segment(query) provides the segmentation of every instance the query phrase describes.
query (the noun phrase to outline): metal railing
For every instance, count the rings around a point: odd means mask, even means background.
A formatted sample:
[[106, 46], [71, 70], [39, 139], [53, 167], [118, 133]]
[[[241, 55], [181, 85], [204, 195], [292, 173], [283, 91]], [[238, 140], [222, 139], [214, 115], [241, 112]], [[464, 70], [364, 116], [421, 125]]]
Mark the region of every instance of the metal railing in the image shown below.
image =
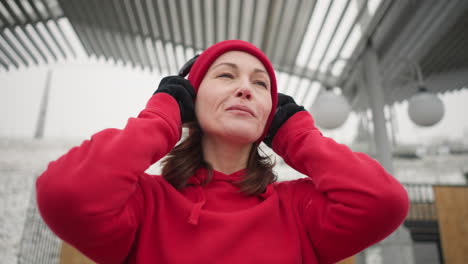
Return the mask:
[[415, 221], [437, 221], [437, 213], [435, 205], [434, 193], [432, 184], [414, 183], [406, 183], [408, 184], [403, 184], [408, 193], [411, 203], [409, 212], [406, 220]]

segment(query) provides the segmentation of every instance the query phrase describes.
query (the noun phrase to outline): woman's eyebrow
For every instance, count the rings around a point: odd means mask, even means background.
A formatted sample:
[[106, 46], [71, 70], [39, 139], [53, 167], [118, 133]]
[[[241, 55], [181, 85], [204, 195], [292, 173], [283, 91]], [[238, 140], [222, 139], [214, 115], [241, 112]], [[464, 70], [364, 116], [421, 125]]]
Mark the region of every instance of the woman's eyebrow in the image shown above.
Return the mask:
[[268, 74], [265, 70], [257, 68], [256, 69], [255, 67], [254, 72], [263, 73], [267, 74], [268, 76]]
[[[216, 69], [215, 68], [225, 65], [223, 66], [228, 66], [235, 69], [239, 69], [238, 65], [234, 63], [225, 62], [221, 62], [223, 63], [220, 63], [212, 67], [212, 69]], [[254, 71], [254, 72], [259, 73], [264, 73], [268, 75], [268, 73], [264, 70], [259, 68], [255, 68]]]
[[222, 65], [228, 66], [232, 68], [238, 69], [238, 66], [236, 64], [227, 62], [222, 62], [224, 63], [220, 63], [214, 66], [212, 69], [214, 69], [220, 66], [224, 66]]

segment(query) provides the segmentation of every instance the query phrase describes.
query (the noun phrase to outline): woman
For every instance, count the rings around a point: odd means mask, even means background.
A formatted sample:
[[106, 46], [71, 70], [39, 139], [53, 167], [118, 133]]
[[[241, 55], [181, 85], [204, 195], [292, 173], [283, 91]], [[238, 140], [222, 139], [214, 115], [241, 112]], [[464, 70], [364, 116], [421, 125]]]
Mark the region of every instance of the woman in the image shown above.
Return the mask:
[[[408, 197], [402, 186], [375, 161], [364, 154], [352, 152], [349, 148], [323, 136], [315, 126], [311, 115], [289, 97], [277, 94], [276, 79], [271, 63], [259, 49], [244, 41], [231, 40], [218, 43], [205, 50], [196, 60], [187, 79], [177, 76], [166, 77], [137, 118], [130, 118], [124, 130], [108, 129], [102, 131], [50, 164], [37, 181], [37, 198], [40, 211], [45, 221], [56, 234], [98, 263], [332, 263], [354, 254], [386, 237], [402, 223], [408, 211]], [[263, 140], [294, 169], [310, 177], [293, 181], [276, 183], [270, 160], [258, 154], [258, 145]], [[163, 163], [162, 177], [144, 174], [146, 168], [168, 154]], [[189, 136], [174, 148], [181, 136], [182, 124], [190, 127]]]

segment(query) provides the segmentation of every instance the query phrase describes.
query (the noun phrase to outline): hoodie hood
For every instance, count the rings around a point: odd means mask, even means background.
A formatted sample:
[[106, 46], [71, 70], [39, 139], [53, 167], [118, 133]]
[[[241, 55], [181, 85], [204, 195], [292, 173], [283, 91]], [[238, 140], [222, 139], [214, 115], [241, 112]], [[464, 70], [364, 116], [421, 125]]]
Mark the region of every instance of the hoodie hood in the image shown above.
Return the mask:
[[180, 192], [193, 202], [193, 204], [188, 219], [188, 223], [197, 226], [199, 223], [201, 214], [203, 210], [207, 210], [221, 212], [229, 212], [241, 210], [249, 208], [258, 204], [269, 197], [273, 192], [273, 188], [272, 184], [268, 185], [267, 190], [263, 193], [257, 196], [248, 196], [241, 191], [237, 184], [242, 178], [246, 174], [247, 170], [245, 169], [240, 170], [231, 174], [227, 174], [214, 170], [211, 179], [207, 184], [203, 185], [208, 176], [208, 169], [204, 168], [199, 168], [189, 180], [187, 186]]

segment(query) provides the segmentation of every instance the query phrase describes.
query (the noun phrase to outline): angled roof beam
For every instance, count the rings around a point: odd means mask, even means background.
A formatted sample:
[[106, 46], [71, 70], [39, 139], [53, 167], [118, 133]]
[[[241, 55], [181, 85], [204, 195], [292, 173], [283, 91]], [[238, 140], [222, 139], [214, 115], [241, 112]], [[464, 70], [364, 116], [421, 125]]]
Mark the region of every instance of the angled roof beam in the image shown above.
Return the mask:
[[[317, 1], [313, 1], [312, 6], [306, 10], [310, 10], [306, 13], [306, 19], [310, 21], [310, 17], [311, 17], [316, 5]], [[290, 73], [297, 70], [298, 67], [295, 59], [293, 63], [289, 64], [289, 67], [284, 71]], [[290, 83], [292, 78], [292, 74], [288, 74], [285, 83], [285, 93], [288, 93], [290, 89]], [[294, 19], [290, 26], [288, 39], [291, 40], [293, 39], [293, 33], [295, 32], [294, 28], [295, 22], [294, 24]], [[299, 3], [298, 3], [294, 14], [294, 18], [296, 18], [297, 18], [300, 11], [304, 6]], [[285, 61], [285, 56], [288, 52], [284, 51], [280, 61]], [[294, 94], [297, 94], [297, 90], [299, 90], [299, 86], [294, 89]], [[302, 37], [302, 40], [301, 42], [302, 44], [305, 37], [305, 33]]]
[[67, 0], [74, 4], [75, 10], [79, 15], [82, 18], [81, 23], [87, 26], [92, 35], [90, 41], [94, 42], [98, 52], [103, 55], [106, 61], [108, 61], [112, 58], [112, 54], [111, 54], [107, 44], [103, 38], [103, 35], [100, 29], [96, 20], [96, 15], [94, 14], [95, 10], [90, 6], [90, 1], [86, 1], [86, 2], [78, 0]]
[[[40, 0], [45, 9], [46, 12], [48, 16], [55, 25], [61, 35], [67, 46], [72, 53], [73, 57], [76, 57], [76, 53], [69, 40], [66, 36], [64, 32], [60, 26], [57, 22], [57, 19], [58, 21], [59, 17], [55, 16], [51, 10], [48, 4], [45, 0]], [[28, 0], [32, 6], [37, 9], [36, 3], [35, 5], [33, 2], [33, 0]]]
[[[164, 29], [166, 29], [166, 31], [170, 31], [168, 29], [163, 27], [163, 22], [168, 21], [163, 18], [167, 18], [167, 14], [163, 13], [164, 10], [164, 3], [161, 3], [163, 7], [160, 6], [159, 2], [164, 2], [160, 0], [153, 0], [154, 6], [155, 15], [157, 19], [157, 22], [158, 28], [162, 49], [165, 52], [161, 52], [164, 54], [167, 67], [166, 68], [168, 72], [177, 72], [177, 70], [175, 66], [174, 69], [171, 69], [171, 64], [168, 55], [170, 52], [168, 45], [168, 41], [172, 40], [171, 39], [168, 35], [171, 33], [167, 32], [167, 35]], [[174, 52], [174, 50], [171, 51]]]
[[[49, 61], [47, 57], [40, 48], [37, 44], [33, 37], [31, 35], [26, 29], [24, 24], [23, 24], [19, 18], [9, 5], [6, 0], [0, 0], [0, 1], [8, 12], [12, 17], [16, 25], [19, 25], [19, 27], [29, 40], [38, 52], [39, 54], [45, 62]], [[15, 30], [14, 25], [11, 25], [7, 20], [6, 24], [10, 25], [10, 29], [13, 33]], [[18, 36], [14, 33], [17, 38], [20, 39], [22, 38]]]
[[0, 55], [0, 63], [8, 72], [9, 70], [9, 66], [7, 62], [3, 60], [3, 59]]
[[193, 1], [187, 1], [188, 7], [188, 24], [190, 25], [190, 29], [189, 32], [191, 37], [192, 45], [191, 45], [194, 51], [194, 53], [196, 53], [198, 48], [197, 45], [196, 39], [195, 22], [194, 24], [195, 17], [194, 19]]
[[[16, 46], [4, 32], [4, 29], [0, 29], [0, 35], [4, 40], [7, 44], [13, 51], [21, 60], [26, 66], [29, 66], [29, 63], [27, 59], [21, 53]], [[37, 65], [37, 62], [36, 63]]]
[[11, 55], [3, 46], [4, 45], [0, 45], [0, 50], [16, 68], [19, 68], [19, 64], [18, 63]]
[[[451, 1], [450, 3], [446, 3], [442, 5], [438, 3], [437, 9], [435, 5], [431, 5], [431, 12], [425, 12], [422, 20], [418, 20], [419, 29], [407, 39], [407, 42], [404, 42], [404, 46], [400, 46], [397, 50], [397, 54], [392, 57], [393, 61], [388, 68], [390, 80], [394, 78], [409, 66], [398, 63], [399, 57], [404, 56], [404, 57], [413, 59], [414, 61], [418, 61], [422, 55], [430, 49], [431, 45], [427, 45], [427, 43], [435, 43], [431, 40], [437, 39], [437, 37], [445, 31], [440, 29], [441, 25], [448, 23], [457, 17], [463, 9], [459, 2], [455, 1]], [[397, 87], [393, 93], [406, 93], [406, 91], [399, 91], [402, 89]]]
[[[391, 8], [397, 1], [382, 1], [379, 7], [375, 12], [369, 23], [365, 29], [363, 29], [362, 37], [356, 45], [352, 54], [348, 59], [351, 61], [349, 68], [351, 69], [349, 73], [345, 75], [341, 74], [339, 84], [343, 91], [346, 91], [350, 89], [358, 78], [358, 74], [360, 73], [360, 68], [362, 68], [358, 66], [364, 53], [368, 47], [369, 41], [372, 37], [380, 24], [385, 17], [388, 13]], [[365, 5], [366, 9], [367, 12], [367, 5]]]
[[138, 65], [143, 68], [144, 66], [144, 62], [141, 55], [139, 50], [138, 50], [136, 41], [135, 36], [133, 33], [130, 22], [129, 17], [124, 7], [119, 3], [123, 2], [119, 0], [112, 0], [113, 10], [116, 14], [117, 20], [118, 20], [123, 33], [126, 40], [129, 45], [129, 47], [132, 47], [132, 51], [134, 55], [135, 60]]
[[[314, 54], [314, 52], [322, 31], [329, 15], [333, 2], [334, 1], [329, 1], [324, 17], [322, 19], [321, 24], [319, 28], [319, 30], [317, 34], [307, 57], [307, 59], [303, 68], [303, 71], [301, 75], [305, 75], [306, 71], [310, 68], [308, 66], [310, 63]], [[299, 99], [298, 103], [302, 105], [304, 104], [304, 100], [308, 97], [307, 95], [313, 90], [309, 88], [305, 96], [301, 98], [297, 98]]]
[[[238, 14], [238, 20], [237, 31], [235, 35], [236, 35], [236, 39], [240, 39], [241, 37], [242, 19], [242, 12], [244, 9], [244, 0], [240, 0], [240, 2], [237, 14]], [[272, 0], [271, 2], [273, 2]]]
[[[47, 49], [54, 59], [55, 61], [59, 60], [57, 55], [47, 41], [40, 30], [37, 28], [37, 24], [36, 21], [34, 21], [30, 15], [25, 9], [22, 3], [18, 0], [14, 0], [15, 3], [22, 13], [26, 19], [27, 20], [27, 24], [30, 24]], [[54, 40], [53, 34], [49, 31], [49, 33]], [[47, 30], [49, 30], [47, 26]]]
[[104, 49], [110, 49], [110, 56], [116, 63], [119, 59], [126, 65], [125, 59], [119, 48], [119, 43], [116, 32], [111, 32], [111, 27], [106, 23], [108, 22], [107, 17], [107, 11], [109, 11], [102, 7], [103, 1], [90, 1], [90, 10], [95, 13], [90, 15], [95, 18], [94, 24], [95, 22], [96, 31], [100, 29], [98, 33], [101, 37], [102, 42], [103, 40]]
[[367, 12], [367, 4], [368, 0], [365, 0], [361, 5], [359, 9], [358, 13], [355, 17], [352, 24], [345, 37], [340, 47], [337, 52], [337, 58], [341, 57], [341, 54], [345, 46], [348, 42], [349, 38], [351, 35], [354, 29], [358, 24]]
[[[274, 51], [275, 51], [279, 40], [280, 33], [277, 29], [282, 22], [286, 9], [285, 7], [286, 1], [282, 0], [283, 1], [274, 1], [274, 6], [272, 16], [271, 14], [269, 22], [265, 31], [269, 32], [268, 36], [269, 38], [265, 40], [269, 43], [266, 48], [265, 53], [269, 55], [271, 54], [270, 59], [274, 65], [276, 63], [276, 59]], [[277, 15], [278, 11], [280, 13]]]
[[89, 56], [94, 55], [98, 57], [99, 55], [96, 48], [91, 40], [90, 34], [87, 27], [86, 28], [81, 24], [80, 19], [76, 14], [74, 7], [70, 5], [71, 1], [67, 0], [60, 0], [60, 5], [63, 10], [67, 15], [67, 18], [77, 34], [79, 39], [83, 46], [87, 55]]
[[[177, 57], [177, 53], [175, 49], [175, 41], [173, 27], [172, 25], [169, 4], [167, 0], [159, 0], [160, 4], [159, 8], [161, 8], [157, 11], [163, 10], [164, 11], [168, 11], [170, 12], [159, 12], [163, 19], [161, 24], [166, 31], [167, 34], [164, 34], [164, 40], [163, 45], [166, 51], [170, 55], [171, 55], [172, 60], [174, 63], [174, 69], [173, 69], [175, 73], [178, 71], [178, 67], [177, 62], [179, 61]], [[168, 62], [171, 61], [169, 58]]]
[[[341, 25], [345, 14], [348, 9], [349, 5], [352, 2], [349, 0], [346, 3], [346, 4], [341, 13], [337, 23], [333, 30], [333, 31], [326, 45], [324, 46], [326, 47], [321, 57], [317, 66], [315, 67], [318, 69], [320, 69], [325, 58], [328, 53], [329, 49], [329, 48], [331, 44], [335, 38], [337, 32]], [[352, 31], [352, 28], [349, 30]], [[327, 69], [325, 72], [327, 73]], [[314, 78], [313, 76], [312, 79]]]
[[[22, 47], [28, 54], [33, 60], [36, 65], [40, 64], [38, 60], [26, 44], [18, 34], [14, 28], [12, 24], [11, 26], [8, 21], [0, 11], [0, 20], [6, 25], [5, 27], [9, 29], [9, 30]], [[0, 32], [1, 36], [7, 41], [7, 43], [13, 47], [15, 46], [8, 37], [5, 33], [4, 29], [3, 28]], [[15, 52], [17, 51], [16, 47], [14, 48]]]
[[[229, 28], [230, 14], [230, 5], [231, 1], [227, 1], [227, 0], [225, 2], [225, 11], [224, 16], [226, 20], [225, 24], [224, 33], [224, 39], [229, 39]], [[249, 37], [252, 38], [252, 37], [253, 36]], [[255, 13], [255, 10], [254, 11]]]
[[[157, 36], [154, 41], [155, 41], [155, 45], [156, 49], [155, 52], [159, 53], [160, 49], [161, 50], [163, 51], [161, 56], [162, 58], [161, 62], [164, 62], [165, 66], [160, 70], [164, 69], [168, 72], [171, 72], [169, 60], [166, 50], [165, 43], [164, 30], [163, 32], [161, 17], [159, 14], [159, 8], [157, 3], [156, 0], [149, 0], [149, 2], [147, 2], [147, 5], [151, 5], [149, 9], [147, 10], [152, 14], [148, 17], [155, 19], [154, 24], [156, 25], [152, 28], [155, 30], [155, 34], [157, 34]], [[161, 48], [156, 44], [160, 44]]]
[[141, 0], [142, 2], [142, 6], [143, 12], [142, 16], [143, 16], [146, 23], [151, 41], [150, 40], [151, 48], [152, 48], [155, 55], [157, 67], [158, 68], [160, 73], [161, 73], [163, 69], [163, 65], [156, 48], [155, 42], [157, 39], [154, 26], [152, 20], [151, 22], [151, 17], [149, 12], [147, 0]]
[[126, 8], [127, 12], [126, 13], [128, 18], [131, 22], [131, 30], [136, 40], [135, 43], [139, 52], [140, 52], [142, 60], [149, 69], [153, 72], [153, 67], [152, 63], [150, 59], [150, 51], [148, 50], [148, 46], [145, 45], [144, 40], [149, 34], [146, 28], [143, 27], [143, 23], [140, 19], [142, 15], [138, 11], [137, 2], [134, 0], [132, 1], [126, 2], [130, 4], [129, 6], [127, 3]]
[[327, 72], [324, 72], [317, 69], [312, 69], [306, 65], [304, 66], [297, 66], [291, 71], [287, 71], [290, 69], [286, 68], [278, 67], [276, 69], [293, 77], [310, 80], [308, 81], [313, 82], [315, 82], [313, 81], [319, 82], [326, 86], [336, 86], [339, 80], [338, 76], [335, 76]]
[[114, 33], [112, 34], [118, 36], [119, 41], [120, 45], [119, 45], [122, 50], [122, 54], [125, 54], [124, 60], [130, 63], [135, 68], [138, 63], [133, 52], [132, 45], [125, 31], [124, 32], [123, 22], [119, 19], [116, 8], [112, 0], [104, 0], [106, 1], [99, 0], [102, 1], [105, 9], [105, 13], [109, 21], [109, 24]]
[[181, 34], [182, 36], [182, 40], [184, 47], [184, 53], [186, 60], [190, 59], [196, 52], [194, 31], [193, 30], [194, 25], [191, 23], [192, 19], [192, 15], [189, 8], [189, 1], [175, 1], [176, 10], [180, 10], [179, 16], [180, 16], [179, 22], [181, 26], [182, 30]]
[[[183, 24], [180, 17], [183, 15], [178, 13], [177, 6], [174, 4], [180, 1], [178, 0], [174, 0], [170, 1], [166, 0], [164, 3], [164, 7], [168, 10], [170, 15], [168, 17], [169, 21], [168, 25], [169, 29], [169, 36], [171, 40], [171, 44], [173, 52], [175, 56], [175, 65], [178, 70], [184, 64], [179, 63], [184, 63], [188, 60], [185, 56], [185, 52], [183, 53], [183, 57], [181, 58], [178, 53], [176, 49], [176, 45], [180, 43], [183, 47], [185, 44], [183, 33]], [[181, 29], [182, 33], [175, 30], [177, 29]]]
[[173, 2], [174, 6], [173, 10], [176, 12], [177, 22], [180, 30], [179, 34], [183, 49], [183, 57], [184, 63], [189, 60], [193, 56], [190, 54], [188, 54], [188, 48], [191, 47], [194, 49], [193, 37], [191, 36], [190, 27], [190, 13], [185, 5], [187, 1], [182, 2], [179, 0]]
[[[65, 52], [55, 36], [49, 27], [47, 23], [47, 19], [44, 17], [42, 15], [38, 10], [36, 6], [32, 0], [28, 0], [28, 2], [37, 18], [39, 18], [39, 20], [44, 26], [44, 27], [48, 33], [55, 45], [59, 50], [64, 59], [68, 58]], [[25, 9], [23, 4], [18, 0], [15, 0], [15, 3], [19, 6], [23, 13], [27, 13]], [[32, 22], [32, 18], [28, 15], [29, 18]], [[39, 32], [40, 31], [36, 29], [36, 31], [38, 31]]]

